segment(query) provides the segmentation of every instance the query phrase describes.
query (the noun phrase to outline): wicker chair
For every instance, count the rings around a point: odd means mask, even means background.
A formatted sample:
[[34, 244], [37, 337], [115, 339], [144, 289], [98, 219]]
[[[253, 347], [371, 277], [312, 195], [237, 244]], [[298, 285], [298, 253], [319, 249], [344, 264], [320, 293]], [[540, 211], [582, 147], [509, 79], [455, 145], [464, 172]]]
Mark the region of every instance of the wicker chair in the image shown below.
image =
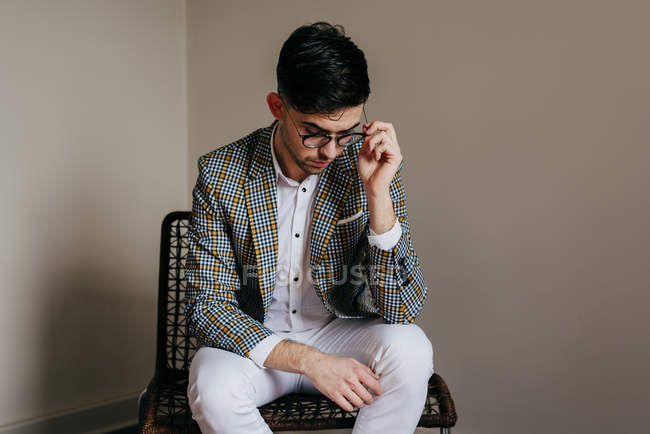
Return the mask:
[[[200, 433], [199, 427], [192, 418], [186, 394], [190, 361], [198, 347], [196, 339], [189, 335], [182, 305], [185, 288], [183, 262], [187, 253], [187, 231], [191, 212], [176, 211], [166, 215], [162, 225], [160, 260], [156, 363], [154, 376], [147, 387], [142, 393], [139, 400], [139, 429], [141, 433]], [[346, 412], [335, 403], [323, 395], [293, 393], [258, 408], [272, 431], [333, 429], [353, 427], [358, 409], [352, 412]], [[428, 395], [418, 427], [440, 427], [441, 433], [449, 433], [457, 418], [453, 400], [443, 379], [434, 372], [429, 381]]]

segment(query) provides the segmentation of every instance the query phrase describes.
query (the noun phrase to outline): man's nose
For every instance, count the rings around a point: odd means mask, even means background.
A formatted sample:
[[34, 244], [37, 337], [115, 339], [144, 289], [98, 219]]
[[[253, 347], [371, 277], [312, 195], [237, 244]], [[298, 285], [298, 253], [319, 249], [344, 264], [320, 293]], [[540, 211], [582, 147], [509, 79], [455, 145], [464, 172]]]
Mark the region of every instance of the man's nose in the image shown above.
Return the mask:
[[337, 157], [337, 147], [336, 140], [332, 139], [325, 145], [320, 148], [321, 159], [326, 159], [330, 161]]

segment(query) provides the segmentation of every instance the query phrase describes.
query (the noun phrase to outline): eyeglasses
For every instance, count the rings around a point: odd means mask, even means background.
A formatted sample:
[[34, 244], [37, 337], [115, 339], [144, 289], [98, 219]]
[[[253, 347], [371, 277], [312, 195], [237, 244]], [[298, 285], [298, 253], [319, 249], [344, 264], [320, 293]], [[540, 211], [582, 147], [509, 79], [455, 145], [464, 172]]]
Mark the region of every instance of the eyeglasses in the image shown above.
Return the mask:
[[[288, 105], [287, 108], [287, 112], [299, 136], [301, 137], [303, 145], [308, 148], [319, 148], [326, 145], [335, 137], [338, 146], [345, 147], [357, 144], [363, 141], [366, 135], [365, 133], [355, 132], [346, 134], [339, 136], [333, 136], [321, 134], [307, 134], [305, 135], [301, 134], [297, 127], [293, 118], [289, 113]], [[365, 112], [365, 106], [363, 108], [364, 120], [367, 125], [367, 120]]]

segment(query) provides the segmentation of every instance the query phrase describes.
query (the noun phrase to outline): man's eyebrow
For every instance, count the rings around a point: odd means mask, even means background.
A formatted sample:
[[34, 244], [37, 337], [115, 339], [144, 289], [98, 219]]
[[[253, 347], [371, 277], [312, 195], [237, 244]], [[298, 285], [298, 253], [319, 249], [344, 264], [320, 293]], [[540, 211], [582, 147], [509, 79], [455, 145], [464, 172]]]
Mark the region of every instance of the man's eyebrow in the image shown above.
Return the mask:
[[[329, 133], [329, 131], [312, 122], [304, 121], [300, 122], [305, 125], [307, 125], [317, 129], [323, 132]], [[361, 124], [358, 121], [356, 124], [351, 127], [347, 129], [341, 130], [335, 133], [344, 133], [352, 130]]]

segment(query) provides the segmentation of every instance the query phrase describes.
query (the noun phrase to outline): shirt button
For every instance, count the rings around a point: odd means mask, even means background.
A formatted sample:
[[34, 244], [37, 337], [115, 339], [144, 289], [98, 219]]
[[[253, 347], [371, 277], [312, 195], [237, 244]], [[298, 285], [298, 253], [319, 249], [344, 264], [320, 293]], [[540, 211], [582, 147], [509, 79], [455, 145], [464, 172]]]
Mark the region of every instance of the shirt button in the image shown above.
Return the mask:
[[295, 237], [297, 238], [301, 235], [299, 233], [295, 233]]
[[307, 191], [306, 188], [303, 187], [302, 190], [302, 192], [306, 192]]
[[294, 277], [293, 280], [297, 282], [299, 279], [298, 277]]
[[298, 311], [295, 310], [293, 310], [292, 313], [294, 314]]

